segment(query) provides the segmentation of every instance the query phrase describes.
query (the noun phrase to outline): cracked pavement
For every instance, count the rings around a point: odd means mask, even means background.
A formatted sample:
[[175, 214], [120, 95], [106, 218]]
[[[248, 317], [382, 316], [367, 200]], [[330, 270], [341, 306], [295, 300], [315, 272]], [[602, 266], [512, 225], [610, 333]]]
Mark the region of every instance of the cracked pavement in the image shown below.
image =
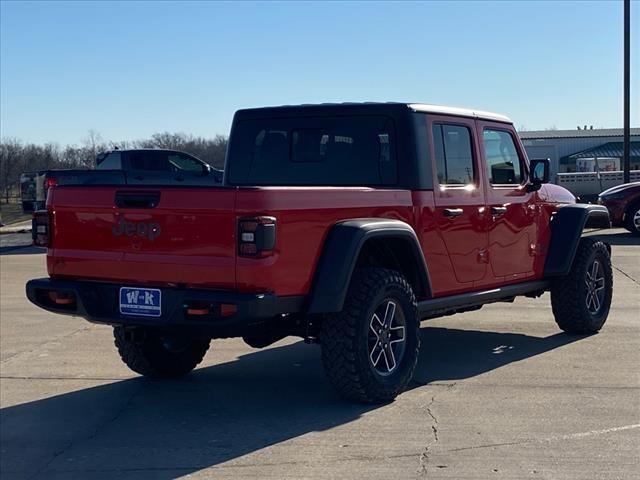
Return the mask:
[[26, 302], [23, 285], [28, 278], [46, 275], [43, 255], [34, 249], [10, 248], [0, 258], [1, 281], [0, 328], [0, 470], [3, 479], [168, 478], [267, 478], [380, 479], [428, 478], [471, 479], [500, 478], [563, 479], [640, 479], [640, 242], [619, 229], [606, 236], [613, 246], [615, 296], [609, 319], [601, 333], [587, 338], [561, 334], [554, 323], [547, 293], [541, 299], [518, 299], [512, 304], [492, 304], [478, 311], [422, 322], [422, 352], [411, 389], [386, 406], [351, 405], [340, 400], [330, 388], [321, 368], [318, 348], [290, 338], [263, 350], [253, 350], [238, 339], [214, 341], [201, 367], [182, 381], [143, 380], [125, 368], [118, 357], [109, 328], [42, 311]]

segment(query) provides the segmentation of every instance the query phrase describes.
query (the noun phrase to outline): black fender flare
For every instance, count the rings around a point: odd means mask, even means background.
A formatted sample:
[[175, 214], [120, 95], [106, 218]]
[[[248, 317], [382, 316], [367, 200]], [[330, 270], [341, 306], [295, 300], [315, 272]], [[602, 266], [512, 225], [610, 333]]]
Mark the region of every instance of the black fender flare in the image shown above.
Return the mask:
[[544, 277], [562, 276], [568, 274], [572, 266], [579, 242], [585, 228], [597, 228], [601, 229], [610, 228], [611, 224], [607, 208], [601, 205], [579, 204], [562, 205], [552, 217], [551, 222], [551, 237], [545, 262]]
[[419, 272], [418, 276], [421, 284], [415, 294], [422, 297], [430, 296], [431, 286], [427, 267], [421, 247], [415, 232], [411, 226], [405, 222], [399, 220], [374, 218], [362, 218], [342, 221], [333, 226], [327, 237], [317, 266], [311, 291], [309, 297], [307, 314], [337, 312], [342, 310], [347, 291], [361, 250], [365, 243], [372, 238], [399, 238], [406, 241]]

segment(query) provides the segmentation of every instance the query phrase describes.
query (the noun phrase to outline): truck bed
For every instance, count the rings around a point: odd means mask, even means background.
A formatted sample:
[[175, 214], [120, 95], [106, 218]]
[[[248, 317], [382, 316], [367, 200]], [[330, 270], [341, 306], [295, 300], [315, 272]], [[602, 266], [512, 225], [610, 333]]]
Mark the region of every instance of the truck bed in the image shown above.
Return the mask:
[[[68, 186], [55, 187], [49, 199], [49, 207], [53, 213], [53, 241], [48, 253], [48, 269], [51, 277], [137, 284], [230, 290], [244, 293], [271, 292], [282, 296], [307, 294], [310, 289], [316, 264], [330, 226], [343, 219], [370, 216], [373, 205], [377, 215], [412, 222], [414, 214], [410, 190], [382, 190], [363, 187], [263, 187], [255, 188], [201, 187]], [[275, 217], [277, 222], [277, 241], [273, 254], [265, 258], [247, 258], [237, 256], [237, 225], [240, 218], [266, 214]], [[146, 198], [157, 198], [157, 206], [136, 205], [136, 201], [144, 202]], [[130, 198], [132, 206], [118, 205], [118, 197]]]

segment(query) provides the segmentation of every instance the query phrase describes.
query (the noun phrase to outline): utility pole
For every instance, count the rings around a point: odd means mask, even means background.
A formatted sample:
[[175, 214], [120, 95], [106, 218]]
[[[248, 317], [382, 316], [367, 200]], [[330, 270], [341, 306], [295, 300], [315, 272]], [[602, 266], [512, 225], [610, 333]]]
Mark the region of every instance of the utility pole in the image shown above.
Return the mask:
[[624, 118], [623, 131], [624, 138], [623, 143], [623, 183], [630, 183], [630, 4], [630, 0], [623, 0], [624, 10], [624, 86], [623, 101], [624, 105], [623, 114]]

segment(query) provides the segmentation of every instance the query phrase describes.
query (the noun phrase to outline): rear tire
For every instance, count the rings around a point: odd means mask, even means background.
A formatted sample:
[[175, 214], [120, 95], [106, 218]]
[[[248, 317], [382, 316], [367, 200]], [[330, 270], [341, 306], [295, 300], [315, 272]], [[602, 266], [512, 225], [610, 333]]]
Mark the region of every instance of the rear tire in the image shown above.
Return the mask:
[[637, 203], [630, 206], [626, 212], [625, 217], [625, 227], [632, 235], [636, 236], [640, 236], [640, 203]]
[[611, 303], [613, 288], [613, 278], [610, 254], [605, 244], [594, 238], [581, 238], [569, 275], [554, 280], [551, 289], [551, 298], [552, 308], [556, 322], [562, 330], [569, 333], [586, 334], [597, 333], [603, 326], [607, 318]]
[[148, 329], [138, 338], [128, 334], [124, 327], [116, 326], [114, 330], [114, 342], [123, 361], [131, 370], [145, 376], [161, 378], [174, 378], [184, 376], [195, 368], [202, 360], [210, 345], [210, 339], [194, 338], [168, 334]]
[[390, 402], [405, 389], [412, 377], [416, 365], [420, 345], [419, 322], [415, 296], [410, 285], [399, 272], [383, 268], [363, 268], [355, 272], [341, 312], [325, 316], [321, 325], [320, 340], [324, 367], [330, 381], [342, 396], [353, 401], [372, 403]]

